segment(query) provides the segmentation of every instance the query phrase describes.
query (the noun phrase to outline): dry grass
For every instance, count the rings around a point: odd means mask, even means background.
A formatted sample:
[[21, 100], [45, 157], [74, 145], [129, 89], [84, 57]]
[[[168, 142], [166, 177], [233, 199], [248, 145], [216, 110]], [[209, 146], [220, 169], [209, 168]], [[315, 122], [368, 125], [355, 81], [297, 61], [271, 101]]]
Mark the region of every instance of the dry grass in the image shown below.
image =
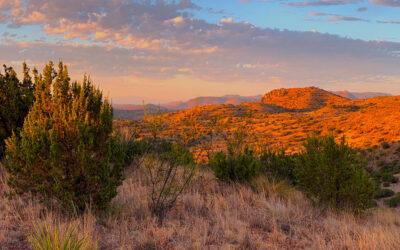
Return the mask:
[[[47, 223], [67, 229], [73, 222], [82, 236], [87, 237], [98, 243], [99, 249], [396, 249], [400, 244], [400, 214], [394, 210], [386, 209], [372, 210], [361, 219], [346, 213], [337, 214], [330, 212], [323, 213], [320, 209], [314, 208], [302, 197], [301, 193], [283, 183], [270, 183], [261, 178], [253, 185], [259, 191], [257, 192], [247, 186], [225, 184], [217, 182], [210, 171], [200, 171], [188, 190], [181, 198], [178, 204], [167, 216], [163, 225], [159, 225], [156, 219], [152, 218], [149, 211], [149, 184], [143, 167], [136, 169], [132, 168], [127, 170], [125, 180], [112, 204], [110, 211], [106, 215], [93, 216], [90, 212], [73, 219], [63, 217], [58, 211], [45, 209], [35, 200], [28, 197], [16, 197], [10, 200], [4, 196], [0, 196], [0, 249], [28, 249], [27, 235], [33, 233], [33, 223]], [[0, 170], [0, 187], [2, 192], [7, 190], [5, 183], [5, 172]]]

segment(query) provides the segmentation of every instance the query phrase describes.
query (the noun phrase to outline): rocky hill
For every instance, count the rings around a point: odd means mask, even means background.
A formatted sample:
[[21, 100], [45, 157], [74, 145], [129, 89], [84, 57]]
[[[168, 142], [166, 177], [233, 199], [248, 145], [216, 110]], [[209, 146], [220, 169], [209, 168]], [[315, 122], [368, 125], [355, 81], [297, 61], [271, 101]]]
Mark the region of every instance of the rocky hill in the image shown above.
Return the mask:
[[347, 101], [348, 99], [334, 94], [324, 90], [314, 87], [309, 87], [307, 88], [302, 88], [280, 89], [274, 90], [264, 95], [260, 101], [261, 103], [268, 104], [273, 104], [284, 108], [289, 110], [298, 111], [307, 111], [316, 110], [323, 107], [327, 106], [329, 104], [340, 104]]

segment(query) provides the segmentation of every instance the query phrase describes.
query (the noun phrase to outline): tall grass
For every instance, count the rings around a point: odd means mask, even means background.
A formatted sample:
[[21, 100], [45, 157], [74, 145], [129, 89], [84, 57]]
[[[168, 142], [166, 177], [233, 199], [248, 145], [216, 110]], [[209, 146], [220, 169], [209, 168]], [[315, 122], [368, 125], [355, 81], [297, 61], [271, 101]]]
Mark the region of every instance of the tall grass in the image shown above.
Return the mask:
[[253, 188], [248, 185], [236, 185], [218, 182], [211, 171], [200, 171], [174, 208], [169, 212], [161, 226], [149, 211], [150, 203], [151, 182], [145, 178], [147, 173], [143, 165], [136, 169], [130, 168], [125, 172], [126, 177], [111, 205], [110, 212], [100, 216], [94, 216], [88, 212], [75, 218], [65, 218], [56, 210], [46, 209], [37, 201], [28, 197], [15, 197], [10, 200], [2, 192], [8, 190], [4, 182], [4, 174], [0, 169], [0, 249], [31, 249], [27, 236], [35, 234], [34, 224], [48, 225], [50, 234], [54, 236], [54, 227], [58, 225], [60, 238], [65, 236], [71, 224], [75, 225], [77, 239], [87, 238], [91, 242], [98, 242], [99, 249], [397, 249], [400, 244], [400, 213], [394, 209], [382, 208], [370, 210], [362, 217], [343, 212], [323, 211], [311, 205], [300, 193], [284, 183], [266, 181], [260, 177], [258, 188]]

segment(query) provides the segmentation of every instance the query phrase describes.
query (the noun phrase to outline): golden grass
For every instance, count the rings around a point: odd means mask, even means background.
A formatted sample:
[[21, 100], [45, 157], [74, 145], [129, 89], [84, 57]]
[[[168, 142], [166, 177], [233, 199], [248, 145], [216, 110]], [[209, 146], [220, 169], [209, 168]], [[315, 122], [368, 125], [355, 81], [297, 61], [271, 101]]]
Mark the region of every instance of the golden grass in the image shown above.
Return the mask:
[[[215, 180], [210, 171], [200, 171], [188, 190], [181, 198], [176, 206], [167, 216], [162, 226], [152, 217], [149, 211], [149, 195], [150, 186], [143, 166], [136, 169], [132, 167], [126, 171], [126, 178], [117, 196], [112, 202], [110, 211], [103, 215], [94, 216], [90, 211], [75, 218], [66, 218], [54, 209], [45, 209], [34, 199], [27, 197], [15, 197], [10, 200], [2, 194], [0, 198], [0, 249], [30, 249], [26, 236], [34, 232], [33, 223], [46, 223], [50, 225], [59, 225], [60, 231], [68, 229], [71, 224], [76, 225], [81, 237], [89, 238], [93, 242], [97, 242], [100, 249], [396, 249], [400, 244], [400, 214], [392, 209], [379, 209], [371, 210], [361, 218], [344, 212], [339, 214], [314, 208], [300, 193], [284, 183], [271, 183], [261, 178], [252, 187], [222, 183]], [[0, 188], [2, 192], [7, 190], [4, 170], [0, 170]]]

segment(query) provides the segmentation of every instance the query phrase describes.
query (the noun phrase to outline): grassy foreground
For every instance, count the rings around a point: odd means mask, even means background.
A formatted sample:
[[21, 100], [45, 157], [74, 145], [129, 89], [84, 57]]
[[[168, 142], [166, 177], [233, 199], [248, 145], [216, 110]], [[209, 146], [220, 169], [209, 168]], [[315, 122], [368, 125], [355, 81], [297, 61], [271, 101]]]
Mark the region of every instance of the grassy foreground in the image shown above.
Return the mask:
[[100, 249], [307, 249], [396, 249], [400, 244], [400, 215], [398, 211], [387, 208], [377, 208], [369, 211], [361, 218], [345, 212], [339, 214], [313, 207], [299, 192], [284, 183], [270, 183], [264, 178], [259, 178], [254, 184], [255, 189], [247, 186], [222, 183], [215, 180], [213, 173], [206, 170], [199, 171], [189, 188], [182, 196], [161, 225], [151, 215], [149, 210], [150, 198], [150, 184], [143, 166], [127, 168], [123, 185], [119, 187], [117, 197], [112, 201], [110, 211], [102, 215], [93, 215], [90, 211], [78, 217], [67, 218], [58, 211], [45, 208], [37, 200], [27, 197], [15, 197], [10, 200], [3, 193], [8, 190], [5, 170], [0, 165], [0, 249], [30, 249], [28, 237], [34, 233], [34, 225], [47, 225], [52, 233], [57, 226], [61, 239], [72, 225], [75, 226], [80, 238], [85, 238], [85, 244]]

